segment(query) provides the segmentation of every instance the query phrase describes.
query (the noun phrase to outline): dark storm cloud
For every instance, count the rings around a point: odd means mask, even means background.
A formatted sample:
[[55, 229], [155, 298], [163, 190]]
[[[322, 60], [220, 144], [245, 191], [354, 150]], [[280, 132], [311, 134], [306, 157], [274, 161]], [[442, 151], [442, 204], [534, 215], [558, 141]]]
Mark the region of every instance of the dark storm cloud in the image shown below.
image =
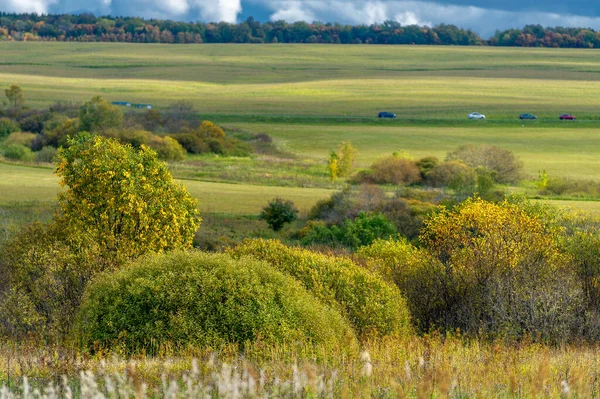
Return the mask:
[[492, 35], [495, 30], [523, 26], [527, 24], [540, 24], [546, 26], [580, 26], [600, 29], [600, 3], [596, 0], [560, 1], [518, 0], [439, 0], [433, 1], [405, 0], [195, 0], [0, 0], [0, 9], [7, 11], [47, 13], [76, 12], [92, 12], [98, 15], [105, 14], [165, 18], [188, 21], [236, 21], [251, 15], [261, 21], [283, 19], [291, 22], [299, 20], [348, 23], [355, 24], [381, 22], [389, 19], [405, 24], [435, 25], [441, 23], [448, 23], [472, 29], [484, 36]]

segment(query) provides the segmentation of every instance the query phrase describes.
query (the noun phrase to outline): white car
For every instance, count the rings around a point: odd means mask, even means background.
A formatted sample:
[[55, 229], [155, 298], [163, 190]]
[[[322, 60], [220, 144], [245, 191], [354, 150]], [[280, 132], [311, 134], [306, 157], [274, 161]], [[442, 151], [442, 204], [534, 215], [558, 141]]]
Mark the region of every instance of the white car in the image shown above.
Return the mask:
[[473, 112], [467, 115], [468, 119], [484, 119], [486, 118], [485, 115], [475, 112]]

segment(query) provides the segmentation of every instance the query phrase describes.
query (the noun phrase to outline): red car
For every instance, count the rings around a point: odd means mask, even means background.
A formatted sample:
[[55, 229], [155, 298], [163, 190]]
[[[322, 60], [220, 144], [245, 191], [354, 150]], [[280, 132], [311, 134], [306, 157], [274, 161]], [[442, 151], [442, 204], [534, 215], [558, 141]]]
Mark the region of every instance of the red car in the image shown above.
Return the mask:
[[561, 120], [575, 120], [576, 118], [575, 116], [568, 114], [563, 114], [559, 116], [560, 121]]

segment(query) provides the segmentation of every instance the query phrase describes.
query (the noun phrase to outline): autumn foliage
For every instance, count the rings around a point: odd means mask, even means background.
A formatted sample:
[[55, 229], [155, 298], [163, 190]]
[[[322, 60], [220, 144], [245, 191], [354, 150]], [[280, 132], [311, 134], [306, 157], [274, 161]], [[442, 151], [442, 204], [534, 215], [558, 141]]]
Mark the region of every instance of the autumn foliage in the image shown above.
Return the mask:
[[155, 152], [142, 145], [138, 151], [129, 145], [123, 145], [114, 140], [83, 133], [69, 141], [69, 146], [59, 151], [56, 172], [61, 178], [61, 186], [68, 188], [59, 194], [61, 217], [67, 220], [73, 232], [90, 236], [105, 249], [107, 257], [118, 263], [148, 252], [159, 252], [174, 249], [191, 247], [194, 234], [201, 223], [195, 201], [180, 184], [175, 183], [165, 163], [158, 160]]

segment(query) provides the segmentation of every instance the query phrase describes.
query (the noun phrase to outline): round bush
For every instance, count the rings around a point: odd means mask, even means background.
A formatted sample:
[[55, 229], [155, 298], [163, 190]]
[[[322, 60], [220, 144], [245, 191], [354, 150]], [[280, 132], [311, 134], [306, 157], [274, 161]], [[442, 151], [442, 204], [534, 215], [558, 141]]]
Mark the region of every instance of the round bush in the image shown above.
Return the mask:
[[8, 118], [0, 118], [0, 137], [5, 137], [11, 134], [12, 133], [20, 131], [20, 127], [19, 124], [12, 120]]
[[32, 151], [27, 147], [20, 145], [15, 144], [11, 144], [6, 146], [3, 152], [5, 158], [12, 160], [21, 161], [29, 161], [33, 160], [34, 156]]
[[376, 161], [371, 167], [372, 172], [368, 177], [372, 179], [371, 183], [380, 184], [410, 185], [421, 181], [421, 173], [414, 161], [408, 159], [392, 156]]
[[257, 239], [247, 241], [231, 251], [235, 256], [249, 255], [268, 262], [279, 270], [298, 279], [306, 289], [322, 301], [340, 310], [346, 314], [360, 336], [377, 335], [407, 335], [411, 333], [409, 312], [405, 299], [396, 287], [384, 281], [377, 275], [357, 265], [348, 258], [323, 255], [302, 249], [288, 247], [275, 240], [269, 241]]
[[44, 146], [41, 150], [35, 153], [35, 161], [39, 163], [50, 163], [54, 162], [55, 157], [57, 153], [57, 149], [53, 147], [49, 146]]
[[12, 132], [8, 137], [5, 143], [7, 145], [19, 145], [29, 147], [31, 147], [32, 142], [36, 139], [36, 134], [32, 133], [24, 132]]
[[348, 322], [336, 311], [322, 304], [303, 289], [298, 282], [262, 262], [245, 258], [235, 260], [226, 255], [181, 251], [167, 254], [146, 256], [115, 274], [103, 276], [92, 283], [87, 290], [77, 321], [76, 336], [86, 348], [95, 346], [110, 347], [115, 344], [131, 353], [153, 353], [159, 348], [168, 346], [180, 349], [236, 343], [243, 345], [248, 342], [283, 343], [308, 342], [340, 347], [355, 347], [356, 339]]
[[447, 161], [434, 166], [426, 175], [426, 183], [433, 187], [449, 187], [453, 189], [459, 189], [464, 187], [475, 186], [477, 179], [477, 175], [473, 169], [461, 162], [455, 161]]
[[510, 151], [496, 146], [484, 145], [464, 145], [453, 151], [447, 154], [446, 161], [452, 161], [459, 160], [473, 168], [480, 167], [492, 172], [495, 182], [503, 184], [508, 183], [516, 183], [521, 179], [523, 167], [523, 163]]

